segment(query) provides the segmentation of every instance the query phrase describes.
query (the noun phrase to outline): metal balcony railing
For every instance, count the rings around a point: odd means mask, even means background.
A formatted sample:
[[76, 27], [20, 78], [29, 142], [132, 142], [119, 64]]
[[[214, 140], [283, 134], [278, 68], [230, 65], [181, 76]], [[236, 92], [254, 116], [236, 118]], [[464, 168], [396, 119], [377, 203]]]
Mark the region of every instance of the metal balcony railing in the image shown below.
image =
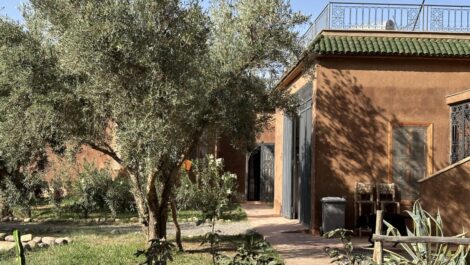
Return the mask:
[[349, 3], [330, 2], [323, 10], [300, 40], [303, 47], [309, 45], [320, 31], [327, 29], [348, 30], [384, 30], [407, 31], [432, 32], [470, 32], [470, 6], [432, 5], [394, 4]]

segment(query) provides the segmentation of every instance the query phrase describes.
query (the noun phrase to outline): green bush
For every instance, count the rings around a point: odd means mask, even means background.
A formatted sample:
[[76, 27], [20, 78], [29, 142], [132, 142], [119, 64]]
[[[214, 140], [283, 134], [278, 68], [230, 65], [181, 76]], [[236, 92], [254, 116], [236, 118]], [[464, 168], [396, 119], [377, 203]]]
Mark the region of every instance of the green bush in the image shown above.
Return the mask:
[[192, 172], [194, 180], [187, 174], [183, 179], [177, 197], [180, 203], [185, 207], [189, 207], [201, 211], [202, 215], [197, 224], [201, 224], [209, 220], [212, 228], [211, 232], [208, 232], [204, 237], [202, 244], [210, 244], [210, 252], [213, 258], [214, 265], [219, 255], [217, 251], [220, 237], [215, 227], [216, 221], [222, 217], [224, 213], [230, 209], [230, 203], [235, 195], [236, 183], [236, 175], [228, 172], [224, 172], [223, 160], [221, 158], [217, 159], [212, 155], [208, 155], [202, 159], [195, 160], [193, 164]]
[[236, 197], [236, 175], [229, 172], [224, 172], [224, 166], [222, 158], [216, 158], [212, 155], [209, 155], [204, 158], [195, 160], [192, 167], [193, 181], [189, 174], [183, 174], [180, 187], [177, 194], [178, 205], [186, 209], [193, 209], [202, 211], [202, 217], [198, 222], [205, 222], [205, 220], [216, 220], [221, 218], [224, 212], [229, 210], [231, 200]]
[[167, 264], [167, 261], [173, 261], [173, 256], [172, 252], [174, 251], [175, 245], [171, 242], [164, 239], [151, 239], [150, 242], [150, 247], [145, 250], [138, 250], [135, 254], [136, 257], [145, 256], [146, 260], [140, 265], [158, 265]]
[[122, 212], [132, 212], [136, 211], [135, 206], [134, 199], [131, 192], [130, 193], [131, 187], [128, 178], [124, 176], [118, 175], [114, 180], [108, 183], [106, 192], [104, 195], [104, 200], [113, 217], [116, 217], [117, 213]]
[[60, 172], [59, 174], [55, 174], [48, 183], [48, 197], [49, 201], [52, 205], [54, 210], [57, 217], [60, 217], [62, 213], [62, 203], [65, 198], [66, 192], [66, 191], [70, 185], [69, 179], [67, 174], [64, 172]]
[[104, 169], [97, 169], [93, 164], [85, 163], [84, 165], [84, 169], [79, 175], [77, 180], [73, 184], [73, 198], [74, 202], [72, 208], [79, 213], [81, 217], [88, 218], [90, 213], [97, 210], [100, 211], [109, 210], [114, 218], [118, 212], [129, 211], [133, 210], [133, 199], [129, 182], [125, 176], [117, 176], [114, 180], [109, 172]]
[[354, 231], [341, 228], [334, 230], [328, 232], [323, 235], [324, 238], [330, 238], [328, 239], [336, 238], [340, 239], [342, 244], [342, 248], [332, 248], [328, 247], [324, 248], [324, 250], [328, 256], [332, 259], [331, 263], [334, 263], [342, 265], [369, 265], [374, 263], [370, 257], [359, 254], [353, 254], [354, 247], [351, 238]]
[[218, 264], [223, 265], [281, 265], [282, 263], [275, 258], [270, 252], [270, 245], [263, 240], [256, 240], [253, 234], [247, 237], [246, 240], [237, 250], [236, 253], [233, 257], [223, 256], [219, 256]]
[[38, 172], [31, 172], [23, 172], [18, 175], [7, 175], [3, 180], [3, 186], [1, 191], [2, 201], [8, 208], [21, 211], [25, 215], [30, 218], [32, 217], [32, 209], [37, 203], [37, 202], [43, 198], [43, 194], [47, 186], [46, 182], [43, 179], [43, 175]]

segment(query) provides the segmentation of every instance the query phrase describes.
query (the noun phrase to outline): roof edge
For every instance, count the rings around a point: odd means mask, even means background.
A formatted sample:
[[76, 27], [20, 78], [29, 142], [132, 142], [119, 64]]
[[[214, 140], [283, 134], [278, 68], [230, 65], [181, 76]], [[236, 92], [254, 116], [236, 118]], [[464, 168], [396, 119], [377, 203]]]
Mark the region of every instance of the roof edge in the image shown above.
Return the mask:
[[410, 37], [421, 38], [444, 39], [470, 39], [470, 33], [450, 32], [428, 32], [406, 31], [380, 30], [339, 30], [329, 29], [327, 30], [323, 30], [317, 35], [332, 36], [356, 36], [379, 37]]
[[315, 51], [315, 47], [324, 37], [334, 37], [338, 36], [345, 37], [369, 37], [392, 38], [408, 38], [431, 39], [461, 40], [470, 41], [470, 34], [466, 33], [433, 32], [392, 31], [374, 30], [330, 30], [321, 30], [315, 38], [302, 53], [296, 63], [288, 69], [275, 86], [274, 89], [281, 89], [282, 86], [287, 86], [289, 82], [293, 80], [298, 75], [300, 71], [299, 67], [303, 65], [307, 56], [313, 56], [313, 58], [333, 56], [350, 57], [364, 57], [397, 58], [411, 58], [444, 59], [468, 59], [468, 57], [458, 56], [435, 56], [423, 54], [408, 55], [396, 54], [381, 55], [379, 54], [323, 54], [320, 52]]

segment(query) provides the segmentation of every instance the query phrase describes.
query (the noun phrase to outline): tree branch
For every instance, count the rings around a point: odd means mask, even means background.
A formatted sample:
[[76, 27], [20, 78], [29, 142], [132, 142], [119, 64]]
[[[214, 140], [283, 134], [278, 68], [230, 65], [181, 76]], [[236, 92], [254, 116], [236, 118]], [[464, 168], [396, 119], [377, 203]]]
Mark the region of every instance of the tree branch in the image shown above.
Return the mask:
[[123, 161], [117, 154], [108, 144], [103, 144], [106, 146], [100, 146], [94, 143], [86, 141], [84, 143], [93, 149], [109, 156], [119, 164], [122, 166], [123, 166]]

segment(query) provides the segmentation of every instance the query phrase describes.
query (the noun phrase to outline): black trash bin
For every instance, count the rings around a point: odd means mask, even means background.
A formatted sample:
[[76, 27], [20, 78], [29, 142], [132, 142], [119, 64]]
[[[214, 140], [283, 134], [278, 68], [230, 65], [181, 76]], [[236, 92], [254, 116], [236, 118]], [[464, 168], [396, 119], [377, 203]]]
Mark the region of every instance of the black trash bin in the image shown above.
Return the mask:
[[321, 234], [340, 228], [345, 228], [345, 217], [346, 199], [338, 197], [325, 197], [321, 199], [322, 207], [322, 226], [320, 229]]

